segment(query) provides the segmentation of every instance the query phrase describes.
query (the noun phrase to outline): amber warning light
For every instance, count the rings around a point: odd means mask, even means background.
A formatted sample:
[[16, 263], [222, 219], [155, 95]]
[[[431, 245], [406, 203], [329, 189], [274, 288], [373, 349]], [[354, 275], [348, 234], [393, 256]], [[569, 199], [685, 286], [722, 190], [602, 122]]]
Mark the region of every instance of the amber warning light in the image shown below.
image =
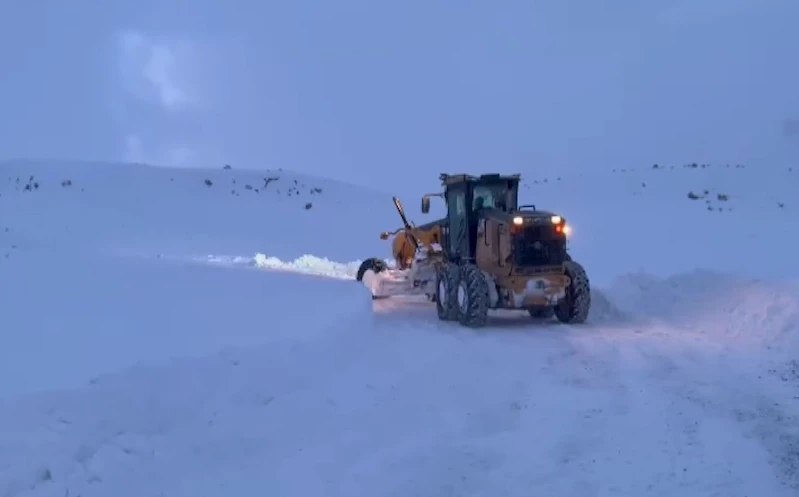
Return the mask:
[[562, 233], [567, 236], [569, 236], [571, 232], [571, 226], [564, 224], [560, 225], [556, 225], [554, 230], [558, 233]]

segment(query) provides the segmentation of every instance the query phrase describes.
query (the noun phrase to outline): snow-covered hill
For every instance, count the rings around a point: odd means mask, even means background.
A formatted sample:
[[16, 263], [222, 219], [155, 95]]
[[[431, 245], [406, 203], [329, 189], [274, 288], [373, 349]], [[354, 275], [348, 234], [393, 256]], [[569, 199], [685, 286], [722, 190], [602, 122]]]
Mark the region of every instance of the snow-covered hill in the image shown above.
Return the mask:
[[[377, 234], [400, 224], [388, 196], [353, 186], [276, 171], [163, 169], [144, 166], [19, 161], [0, 164], [0, 493], [5, 497], [77, 496], [360, 495], [570, 495], [793, 496], [799, 489], [799, 270], [796, 262], [799, 171], [701, 165], [600, 171], [581, 177], [543, 178], [527, 175], [524, 201], [563, 213], [574, 227], [572, 249], [595, 280], [595, 311], [588, 325], [575, 327], [532, 321], [525, 315], [498, 312], [480, 333], [437, 321], [430, 304], [400, 299], [373, 302], [352, 278], [359, 258], [390, 255]], [[418, 195], [437, 190], [437, 170], [415, 192], [399, 192], [411, 217], [419, 222]]]
[[573, 248], [578, 257], [593, 268], [594, 279], [606, 282], [620, 274], [642, 270], [664, 277], [677, 273], [697, 269], [710, 269], [753, 277], [785, 280], [799, 279], [799, 262], [795, 261], [799, 248], [799, 167], [767, 168], [736, 164], [694, 164], [671, 165], [657, 164], [634, 169], [599, 170], [578, 176], [542, 177], [530, 174], [523, 190], [527, 202], [555, 207], [574, 220]]
[[[345, 258], [353, 246], [376, 240], [382, 225], [369, 224], [382, 216], [363, 216], [361, 207], [368, 205], [383, 209], [383, 216], [392, 214], [393, 206], [374, 193], [352, 186], [277, 170], [262, 171], [169, 169], [126, 164], [14, 161], [0, 165], [0, 206], [3, 210], [2, 220], [18, 248], [35, 250], [76, 249], [109, 252], [181, 254], [194, 250], [200, 253], [251, 253], [266, 251], [275, 256], [289, 258], [303, 254], [304, 247], [321, 245], [330, 257]], [[346, 230], [352, 223], [360, 223], [360, 228]]]

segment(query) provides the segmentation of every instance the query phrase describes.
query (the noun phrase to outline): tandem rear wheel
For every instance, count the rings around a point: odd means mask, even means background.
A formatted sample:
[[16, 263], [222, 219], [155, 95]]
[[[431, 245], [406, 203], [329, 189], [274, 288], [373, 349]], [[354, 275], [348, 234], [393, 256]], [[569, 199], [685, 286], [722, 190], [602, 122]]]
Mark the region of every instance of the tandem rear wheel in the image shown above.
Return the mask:
[[438, 269], [436, 281], [436, 301], [438, 316], [442, 321], [457, 321], [464, 326], [474, 328], [482, 327], [486, 324], [490, 303], [490, 299], [488, 283], [482, 273], [476, 265], [469, 263], [459, 265], [445, 264]]
[[[458, 264], [444, 264], [437, 270], [435, 300], [439, 319], [443, 321], [456, 321], [465, 327], [478, 328], [486, 325], [488, 312], [491, 307], [489, 283], [481, 270], [473, 263]], [[591, 302], [590, 283], [584, 268], [578, 263], [570, 260], [565, 263], [565, 272], [571, 281], [565, 295], [556, 305], [531, 308], [526, 311], [533, 319], [550, 319], [554, 317], [563, 324], [580, 324], [586, 321], [590, 310]]]

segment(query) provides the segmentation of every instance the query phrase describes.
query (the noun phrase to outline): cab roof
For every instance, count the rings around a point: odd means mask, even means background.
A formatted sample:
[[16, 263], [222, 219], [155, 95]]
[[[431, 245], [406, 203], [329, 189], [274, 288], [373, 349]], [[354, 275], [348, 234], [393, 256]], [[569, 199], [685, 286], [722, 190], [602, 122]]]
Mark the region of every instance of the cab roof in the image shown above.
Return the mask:
[[483, 174], [478, 176], [465, 174], [453, 174], [441, 173], [439, 178], [444, 186], [469, 182], [474, 183], [480, 183], [492, 181], [520, 181], [520, 174], [503, 175], [495, 173], [493, 174]]

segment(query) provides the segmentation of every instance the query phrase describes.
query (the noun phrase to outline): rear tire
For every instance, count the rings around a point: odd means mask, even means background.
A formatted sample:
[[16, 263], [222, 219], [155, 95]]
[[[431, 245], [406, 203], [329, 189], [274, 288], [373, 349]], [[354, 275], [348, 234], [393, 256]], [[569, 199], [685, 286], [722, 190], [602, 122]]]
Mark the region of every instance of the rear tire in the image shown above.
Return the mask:
[[457, 289], [459, 278], [458, 267], [450, 264], [444, 264], [437, 269], [436, 274], [436, 293], [434, 296], [437, 310], [438, 318], [443, 321], [454, 321], [458, 319], [457, 296]]
[[579, 263], [573, 261], [569, 261], [564, 264], [566, 271], [566, 275], [571, 279], [571, 283], [566, 290], [566, 296], [555, 306], [554, 311], [556, 317], [561, 323], [570, 324], [580, 324], [586, 321], [590, 311], [591, 303], [590, 282], [585, 270]]
[[484, 276], [476, 265], [468, 263], [461, 266], [460, 271], [460, 280], [457, 287], [458, 319], [461, 325], [472, 328], [479, 328], [485, 326], [487, 319], [490, 302], [489, 286]]
[[442, 321], [456, 321], [458, 318], [458, 282], [460, 279], [459, 267], [452, 264], [444, 264], [437, 269], [436, 274], [436, 309], [438, 312], [438, 318]]
[[356, 281], [361, 282], [366, 271], [371, 270], [376, 274], [385, 271], [388, 267], [385, 261], [377, 258], [370, 258], [363, 261], [359, 267], [356, 276]]

